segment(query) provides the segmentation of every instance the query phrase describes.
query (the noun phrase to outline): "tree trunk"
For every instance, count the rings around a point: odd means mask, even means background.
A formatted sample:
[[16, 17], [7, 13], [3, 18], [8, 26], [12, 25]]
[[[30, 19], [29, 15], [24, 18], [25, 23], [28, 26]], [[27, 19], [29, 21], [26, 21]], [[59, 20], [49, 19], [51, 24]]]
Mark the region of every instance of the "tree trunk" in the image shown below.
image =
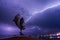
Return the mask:
[[22, 30], [20, 30], [20, 36], [23, 36], [24, 34], [23, 35]]

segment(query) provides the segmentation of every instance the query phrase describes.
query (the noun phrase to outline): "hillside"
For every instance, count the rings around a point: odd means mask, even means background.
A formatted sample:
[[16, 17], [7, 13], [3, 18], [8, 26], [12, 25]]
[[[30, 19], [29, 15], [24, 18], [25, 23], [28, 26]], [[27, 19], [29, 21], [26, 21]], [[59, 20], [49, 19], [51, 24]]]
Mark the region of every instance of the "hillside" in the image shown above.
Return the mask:
[[2, 40], [40, 40], [38, 38], [26, 37], [11, 37], [13, 38], [8, 38]]

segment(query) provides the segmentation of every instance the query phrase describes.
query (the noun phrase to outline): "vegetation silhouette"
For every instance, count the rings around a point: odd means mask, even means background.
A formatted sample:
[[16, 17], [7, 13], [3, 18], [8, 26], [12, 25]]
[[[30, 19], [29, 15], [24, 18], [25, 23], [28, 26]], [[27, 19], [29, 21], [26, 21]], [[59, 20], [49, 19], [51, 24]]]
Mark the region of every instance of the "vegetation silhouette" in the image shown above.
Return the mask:
[[21, 19], [21, 15], [18, 14], [14, 17], [13, 22], [15, 22], [15, 23], [20, 30], [20, 35], [24, 35], [22, 32], [23, 29], [24, 31], [25, 27], [24, 22], [24, 18], [22, 17]]

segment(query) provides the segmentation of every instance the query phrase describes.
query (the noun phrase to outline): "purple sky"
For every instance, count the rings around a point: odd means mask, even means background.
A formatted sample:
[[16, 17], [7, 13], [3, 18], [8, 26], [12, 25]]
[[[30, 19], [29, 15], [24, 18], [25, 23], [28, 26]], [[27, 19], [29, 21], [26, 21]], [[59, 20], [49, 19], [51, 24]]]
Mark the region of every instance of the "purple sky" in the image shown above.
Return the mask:
[[[38, 35], [44, 33], [58, 32], [59, 32], [60, 24], [59, 26], [60, 22], [60, 17], [59, 19], [60, 15], [59, 12], [60, 14], [60, 8], [59, 4], [60, 6], [60, 1], [58, 0], [0, 0], [0, 32], [1, 30], [0, 35], [4, 35], [2, 37], [6, 36], [7, 35], [18, 35], [19, 34], [19, 30], [12, 20], [13, 20], [14, 16], [19, 13], [20, 15], [21, 13], [22, 17], [24, 17], [26, 24], [26, 29], [22, 32], [26, 34], [24, 35], [30, 35], [28, 34], [33, 35], [34, 33], [34, 35]], [[57, 27], [59, 28], [56, 28]], [[37, 34], [37, 33], [38, 33], [39, 34]]]

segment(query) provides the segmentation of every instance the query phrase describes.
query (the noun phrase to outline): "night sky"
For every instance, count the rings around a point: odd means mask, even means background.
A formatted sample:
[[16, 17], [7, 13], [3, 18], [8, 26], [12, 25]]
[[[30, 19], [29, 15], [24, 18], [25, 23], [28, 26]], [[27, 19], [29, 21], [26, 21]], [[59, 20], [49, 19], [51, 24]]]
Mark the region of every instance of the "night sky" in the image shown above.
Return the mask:
[[9, 37], [14, 36], [12, 35], [17, 35], [18, 37], [19, 33], [19, 28], [15, 25], [16, 24], [12, 21], [16, 14], [21, 14], [21, 16], [25, 19], [25, 23], [26, 29], [24, 30], [23, 31], [24, 34], [27, 35], [34, 35], [35, 36], [36, 35], [47, 34], [51, 33], [60, 32], [59, 29], [60, 31], [60, 0], [0, 0], [0, 38]]

